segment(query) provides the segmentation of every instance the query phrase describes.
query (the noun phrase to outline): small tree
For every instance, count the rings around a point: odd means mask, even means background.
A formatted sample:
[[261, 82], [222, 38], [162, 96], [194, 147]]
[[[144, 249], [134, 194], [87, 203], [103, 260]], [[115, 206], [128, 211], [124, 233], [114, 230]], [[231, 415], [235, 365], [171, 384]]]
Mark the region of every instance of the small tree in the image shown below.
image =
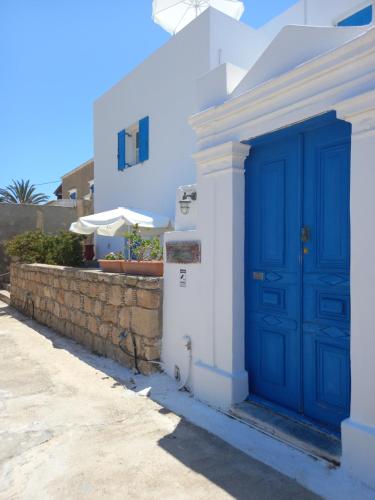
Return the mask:
[[13, 180], [11, 185], [9, 185], [5, 188], [0, 188], [0, 202], [3, 203], [30, 204], [38, 204], [45, 203], [49, 198], [48, 196], [42, 193], [35, 193], [36, 189], [35, 185], [31, 184], [30, 180], [26, 180], [17, 181]]
[[144, 239], [142, 238], [138, 224], [135, 224], [130, 232], [125, 233], [130, 254], [129, 257], [138, 261], [149, 260], [161, 260], [163, 255], [163, 251], [162, 247], [158, 238], [156, 237], [149, 239]]

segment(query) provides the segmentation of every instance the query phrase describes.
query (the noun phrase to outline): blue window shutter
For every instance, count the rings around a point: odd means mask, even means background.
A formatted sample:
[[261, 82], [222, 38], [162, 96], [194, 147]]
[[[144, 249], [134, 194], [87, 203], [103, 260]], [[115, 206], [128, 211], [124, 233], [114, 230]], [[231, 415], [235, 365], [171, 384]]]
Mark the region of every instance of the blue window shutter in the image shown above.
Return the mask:
[[149, 116], [142, 118], [139, 122], [139, 162], [143, 162], [149, 158]]
[[126, 135], [125, 130], [121, 130], [123, 131], [118, 132], [118, 155], [117, 153], [118, 161], [118, 170], [121, 171], [125, 169], [126, 167]]
[[372, 5], [370, 5], [355, 13], [339, 22], [337, 26], [361, 26], [370, 24], [373, 16], [373, 12]]

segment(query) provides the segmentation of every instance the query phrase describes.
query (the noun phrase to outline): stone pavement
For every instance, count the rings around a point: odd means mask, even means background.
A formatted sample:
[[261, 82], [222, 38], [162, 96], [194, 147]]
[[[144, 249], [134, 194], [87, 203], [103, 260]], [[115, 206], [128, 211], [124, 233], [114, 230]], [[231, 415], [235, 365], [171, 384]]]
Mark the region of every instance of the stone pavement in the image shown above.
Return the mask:
[[206, 431], [193, 425], [146, 397], [141, 396], [134, 391], [135, 383], [128, 371], [125, 379], [116, 379], [104, 371], [99, 358], [75, 343], [28, 319], [5, 304], [0, 302], [0, 498], [5, 500], [24, 499], [157, 499], [220, 499], [225, 498], [252, 499], [307, 499], [318, 498], [295, 482], [243, 453]]

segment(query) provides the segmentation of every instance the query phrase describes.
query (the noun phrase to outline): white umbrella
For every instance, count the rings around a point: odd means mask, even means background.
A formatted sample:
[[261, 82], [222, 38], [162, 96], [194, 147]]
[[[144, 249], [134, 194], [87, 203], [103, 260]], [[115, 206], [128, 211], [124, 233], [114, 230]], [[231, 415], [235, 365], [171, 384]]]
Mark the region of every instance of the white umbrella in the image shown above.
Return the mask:
[[244, 11], [244, 6], [242, 1], [236, 0], [153, 0], [153, 12], [152, 16], [153, 20], [171, 34], [175, 34], [183, 28], [197, 17], [210, 6], [220, 11], [237, 20], [240, 19]]
[[131, 208], [118, 207], [119, 208], [87, 216], [81, 217], [75, 222], [71, 224], [70, 231], [81, 234], [95, 234], [105, 236], [119, 236], [131, 226], [138, 224], [139, 228], [150, 229], [166, 229], [172, 225], [171, 221], [168, 217], [152, 213], [147, 211]]

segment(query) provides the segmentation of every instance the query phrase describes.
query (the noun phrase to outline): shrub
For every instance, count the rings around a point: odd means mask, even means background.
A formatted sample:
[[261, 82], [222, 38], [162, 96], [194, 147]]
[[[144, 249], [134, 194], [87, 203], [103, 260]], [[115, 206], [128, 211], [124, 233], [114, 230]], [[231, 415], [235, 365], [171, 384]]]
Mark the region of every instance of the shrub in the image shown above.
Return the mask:
[[57, 235], [52, 237], [52, 243], [47, 254], [46, 263], [50, 264], [68, 266], [78, 266], [82, 265], [82, 241], [85, 237], [68, 231], [62, 231]]
[[47, 258], [47, 254], [52, 246], [52, 237], [39, 231], [30, 231], [16, 236], [11, 240], [6, 243], [6, 250], [8, 254], [13, 257], [18, 257], [22, 262], [29, 263], [33, 263], [37, 262], [42, 263], [46, 263]]
[[28, 263], [43, 263], [55, 265], [78, 266], [82, 264], [82, 241], [85, 237], [66, 231], [62, 231], [56, 235], [51, 235], [43, 233], [39, 231], [30, 231], [17, 236], [6, 243], [6, 250], [9, 255], [13, 257], [18, 257], [21, 262]]

